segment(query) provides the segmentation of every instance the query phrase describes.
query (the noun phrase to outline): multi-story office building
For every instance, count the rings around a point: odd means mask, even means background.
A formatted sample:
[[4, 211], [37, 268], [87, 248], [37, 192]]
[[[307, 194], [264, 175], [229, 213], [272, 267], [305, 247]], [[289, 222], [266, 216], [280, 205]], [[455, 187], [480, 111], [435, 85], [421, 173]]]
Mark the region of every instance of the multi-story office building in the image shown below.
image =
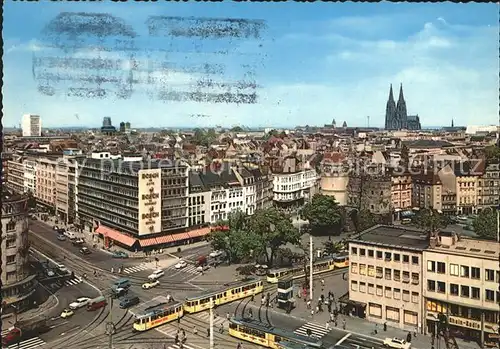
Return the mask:
[[36, 170], [37, 165], [36, 158], [30, 156], [23, 159], [23, 163], [24, 185], [24, 192], [28, 192], [35, 196], [37, 195], [36, 190], [37, 181], [36, 178], [37, 171]]
[[432, 208], [438, 210], [442, 210], [442, 202], [443, 184], [439, 176], [432, 171], [428, 173], [417, 174], [412, 176], [413, 189], [412, 198], [413, 206], [420, 208]]
[[179, 164], [175, 166], [155, 160], [147, 161], [126, 161], [118, 159], [97, 159], [87, 158], [78, 160], [77, 198], [76, 203], [79, 224], [89, 229], [94, 230], [104, 238], [104, 242], [107, 246], [112, 242], [120, 244], [130, 249], [149, 248], [153, 246], [163, 246], [190, 239], [187, 234], [174, 234], [186, 230], [188, 221], [188, 174], [187, 167]]
[[422, 255], [428, 244], [427, 236], [420, 231], [417, 231], [379, 225], [365, 231], [355, 238], [349, 241], [349, 257], [350, 261], [349, 280], [350, 287], [349, 296], [350, 305], [357, 305], [358, 315], [378, 323], [387, 323], [392, 326], [411, 331], [421, 332], [423, 320], [423, 292]]
[[392, 205], [395, 210], [404, 211], [412, 208], [412, 178], [410, 173], [398, 173], [394, 171], [391, 174], [391, 191]]
[[59, 160], [56, 170], [56, 213], [59, 218], [66, 223], [73, 224], [76, 218], [76, 191], [77, 179], [78, 163], [73, 155], [63, 155], [63, 158]]
[[431, 239], [429, 248], [424, 251], [423, 256], [425, 285], [423, 295], [425, 299], [425, 322], [428, 332], [435, 332], [438, 321], [438, 317], [441, 313], [447, 316], [451, 333], [455, 336], [477, 341], [481, 343], [494, 341], [494, 337], [498, 332], [500, 295], [498, 285], [500, 281], [499, 252], [498, 245], [489, 241], [476, 240], [459, 237], [454, 233], [441, 232], [438, 238]]
[[211, 191], [205, 186], [201, 177], [201, 173], [193, 171], [189, 171], [189, 178], [188, 221], [188, 226], [193, 227], [203, 226], [209, 224], [210, 222]]
[[1, 272], [2, 314], [6, 313], [19, 312], [30, 306], [36, 290], [36, 282], [35, 275], [30, 275], [28, 259], [29, 252], [28, 231], [27, 204], [27, 197], [13, 192], [4, 187], [2, 191], [2, 216], [1, 263], [2, 263]]
[[7, 165], [9, 173], [7, 180], [7, 184], [10, 189], [17, 193], [24, 193], [25, 191], [24, 165], [22, 156], [14, 155], [12, 159], [7, 161]]
[[[286, 172], [290, 168], [285, 165], [282, 173], [273, 173], [273, 198], [275, 205], [286, 208], [298, 206], [311, 198], [315, 193], [319, 191], [319, 178], [315, 169], [305, 169], [298, 171]], [[289, 161], [292, 159], [285, 159], [285, 164]]]
[[3, 151], [1, 155], [2, 163], [2, 174], [1, 183], [2, 185], [7, 183], [8, 181], [8, 171], [9, 173], [8, 166], [8, 162], [12, 160], [13, 158], [12, 154], [4, 152]]
[[249, 167], [247, 168], [253, 175], [255, 187], [255, 208], [256, 210], [268, 208], [272, 206], [273, 188], [272, 176], [268, 169], [262, 169], [255, 167]]
[[484, 174], [478, 178], [477, 199], [477, 206], [478, 212], [485, 208], [491, 207], [498, 206], [500, 202], [500, 162], [491, 162], [486, 164]]
[[35, 195], [37, 202], [50, 208], [55, 210], [57, 202], [56, 175], [56, 170], [59, 156], [57, 155], [51, 156], [45, 155], [36, 158], [36, 188]]
[[41, 118], [39, 115], [29, 114], [25, 114], [22, 118], [21, 126], [22, 130], [22, 136], [25, 137], [39, 137], [41, 136], [41, 132], [42, 124]]
[[441, 169], [438, 173], [439, 176], [443, 185], [443, 191], [456, 194], [456, 214], [465, 215], [477, 213], [478, 195], [478, 178], [484, 174], [484, 167], [479, 163], [468, 161], [465, 162], [457, 162], [447, 165]]

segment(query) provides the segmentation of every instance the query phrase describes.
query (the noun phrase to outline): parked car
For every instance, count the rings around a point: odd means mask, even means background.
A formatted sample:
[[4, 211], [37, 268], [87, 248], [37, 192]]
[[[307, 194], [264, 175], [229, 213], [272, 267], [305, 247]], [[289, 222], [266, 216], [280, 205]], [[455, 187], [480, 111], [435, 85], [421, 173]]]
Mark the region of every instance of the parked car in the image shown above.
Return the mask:
[[128, 294], [129, 288], [125, 288], [119, 287], [120, 288], [112, 289], [112, 294], [114, 298], [119, 298], [124, 296]]
[[148, 289], [153, 288], [159, 285], [160, 284], [158, 280], [153, 280], [155, 281], [150, 281], [143, 284], [142, 287], [144, 289]]
[[79, 252], [84, 255], [92, 254], [91, 253], [91, 251], [86, 247], [82, 247]]
[[61, 241], [65, 241], [66, 239], [66, 237], [64, 235], [60, 234], [58, 234], [57, 239], [57, 240]]
[[87, 297], [81, 297], [76, 300], [76, 301], [69, 304], [69, 308], [72, 310], [78, 309], [85, 306], [89, 303], [91, 299]]
[[119, 305], [122, 309], [128, 308], [134, 305], [136, 305], [140, 303], [140, 301], [138, 297], [134, 295], [133, 295], [125, 297], [123, 300], [122, 299]]
[[60, 317], [62, 318], [66, 318], [70, 317], [75, 314], [74, 313], [72, 310], [68, 309], [64, 309], [61, 314]]
[[148, 276], [149, 281], [150, 280], [156, 280], [162, 276], [164, 275], [164, 271], [162, 270], [157, 270], [155, 271], [151, 274]]
[[79, 246], [84, 244], [85, 242], [82, 238], [78, 238], [78, 239], [72, 241], [72, 244], [75, 246]]
[[128, 254], [122, 251], [114, 251], [112, 257], [115, 258], [127, 258], [129, 257]]
[[63, 233], [68, 239], [73, 240], [77, 238], [77, 235], [76, 237], [75, 233], [68, 231], [64, 231]]
[[185, 261], [181, 260], [175, 265], [175, 269], [181, 269], [186, 267], [187, 265], [187, 263]]
[[223, 252], [224, 251], [219, 250], [215, 250], [215, 251], [210, 252], [209, 256], [213, 258], [216, 258], [222, 256]]
[[410, 349], [411, 347], [411, 343], [409, 343], [402, 339], [396, 338], [386, 338], [383, 343], [384, 347], [392, 348], [397, 349]]

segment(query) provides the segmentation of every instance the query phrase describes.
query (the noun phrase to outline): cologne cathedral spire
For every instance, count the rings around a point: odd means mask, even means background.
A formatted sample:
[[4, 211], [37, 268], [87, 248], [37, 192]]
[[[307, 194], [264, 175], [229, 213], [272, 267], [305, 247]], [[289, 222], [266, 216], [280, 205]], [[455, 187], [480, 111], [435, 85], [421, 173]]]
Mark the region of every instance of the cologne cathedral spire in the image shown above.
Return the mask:
[[393, 124], [395, 121], [396, 108], [396, 104], [394, 98], [392, 84], [390, 86], [389, 98], [387, 102], [386, 108], [385, 125], [385, 129], [393, 129]]

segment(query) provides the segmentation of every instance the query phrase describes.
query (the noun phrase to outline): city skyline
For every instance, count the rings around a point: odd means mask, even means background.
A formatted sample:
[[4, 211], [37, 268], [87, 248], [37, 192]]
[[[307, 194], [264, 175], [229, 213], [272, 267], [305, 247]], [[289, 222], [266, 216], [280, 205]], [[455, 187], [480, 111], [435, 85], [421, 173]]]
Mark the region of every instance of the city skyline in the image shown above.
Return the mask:
[[[367, 116], [370, 116], [370, 126], [383, 127], [388, 88], [403, 83], [409, 116], [418, 113], [423, 127], [456, 124], [497, 124], [498, 83], [495, 71], [498, 59], [497, 32], [497, 17], [492, 5], [470, 4], [459, 6], [452, 4], [370, 4], [319, 4], [306, 7], [302, 4], [237, 4], [220, 4], [207, 6], [193, 3], [174, 6], [158, 3], [140, 7], [136, 4], [80, 4], [60, 3], [57, 8], [41, 4], [7, 3], [4, 36], [4, 126], [18, 126], [23, 114], [32, 113], [40, 115], [45, 127], [70, 126], [99, 126], [104, 116], [110, 116], [116, 125], [123, 120], [129, 120], [134, 128], [191, 126], [196, 127], [243, 125], [253, 127], [329, 124], [333, 118], [340, 124], [345, 120], [349, 126], [367, 126]], [[33, 58], [60, 55], [62, 51], [47, 50], [47, 38], [41, 34], [44, 27], [61, 12], [85, 12], [110, 13], [130, 24], [141, 38], [146, 37], [145, 22], [152, 15], [246, 18], [265, 21], [266, 27], [259, 39], [229, 40], [230, 49], [239, 45], [238, 54], [245, 53], [245, 59], [256, 66], [255, 78], [258, 100], [256, 104], [239, 104], [163, 101], [148, 99], [141, 86], [135, 87], [130, 98], [78, 99], [61, 92], [52, 96], [40, 93], [40, 69], [33, 74]], [[223, 77], [232, 81], [242, 74], [240, 60], [233, 56], [216, 58], [231, 72]], [[168, 76], [167, 85], [190, 86], [198, 76], [177, 71]], [[82, 50], [64, 56], [71, 58], [95, 58], [95, 52]], [[216, 47], [213, 41], [202, 39], [206, 49]], [[137, 40], [144, 49], [156, 43]], [[172, 55], [175, 63], [184, 64], [178, 54]], [[129, 72], [131, 67], [121, 67], [119, 74]], [[117, 58], [100, 52], [100, 58]], [[182, 52], [188, 40], [184, 40], [179, 47]], [[281, 16], [285, 7], [288, 16]]]

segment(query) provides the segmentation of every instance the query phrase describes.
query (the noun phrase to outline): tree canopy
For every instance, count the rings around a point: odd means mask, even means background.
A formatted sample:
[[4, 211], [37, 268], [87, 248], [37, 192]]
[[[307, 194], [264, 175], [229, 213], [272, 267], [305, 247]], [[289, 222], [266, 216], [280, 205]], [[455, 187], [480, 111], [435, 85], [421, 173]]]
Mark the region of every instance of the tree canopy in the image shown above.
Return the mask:
[[313, 235], [338, 235], [341, 233], [342, 223], [342, 212], [340, 207], [333, 196], [328, 196], [320, 194], [316, 194], [302, 209], [302, 216], [309, 221], [310, 230]]
[[298, 230], [294, 227], [289, 217], [284, 213], [274, 208], [258, 210], [251, 217], [240, 211], [230, 213], [228, 221], [219, 223], [226, 226], [230, 229], [223, 231], [218, 231], [211, 233], [209, 237], [213, 248], [224, 251], [230, 263], [236, 263], [241, 261], [246, 257], [250, 257], [256, 259], [261, 256], [265, 256], [269, 266], [273, 265], [276, 255], [280, 248], [288, 243], [298, 244], [300, 237]]
[[495, 145], [491, 145], [484, 148], [485, 156], [488, 161], [499, 161], [500, 159], [500, 147], [499, 147]]
[[497, 214], [494, 209], [490, 208], [482, 210], [473, 222], [473, 226], [474, 230], [479, 237], [486, 239], [496, 239], [497, 235]]
[[238, 126], [234, 126], [236, 127], [233, 127], [229, 130], [232, 132], [242, 132], [244, 131], [242, 127]]
[[432, 231], [438, 229], [444, 229], [451, 223], [448, 217], [440, 213], [434, 209], [427, 209], [423, 208], [412, 218], [412, 224], [421, 229], [428, 231]]
[[353, 210], [350, 215], [354, 225], [356, 232], [361, 232], [374, 226], [379, 223], [378, 222], [378, 217], [372, 213], [368, 210], [363, 209], [359, 211], [357, 210]]
[[191, 142], [196, 145], [198, 145], [208, 147], [216, 140], [217, 136], [217, 135], [214, 129], [202, 130], [204, 129], [197, 128], [194, 130], [194, 134], [192, 138], [191, 137]]

